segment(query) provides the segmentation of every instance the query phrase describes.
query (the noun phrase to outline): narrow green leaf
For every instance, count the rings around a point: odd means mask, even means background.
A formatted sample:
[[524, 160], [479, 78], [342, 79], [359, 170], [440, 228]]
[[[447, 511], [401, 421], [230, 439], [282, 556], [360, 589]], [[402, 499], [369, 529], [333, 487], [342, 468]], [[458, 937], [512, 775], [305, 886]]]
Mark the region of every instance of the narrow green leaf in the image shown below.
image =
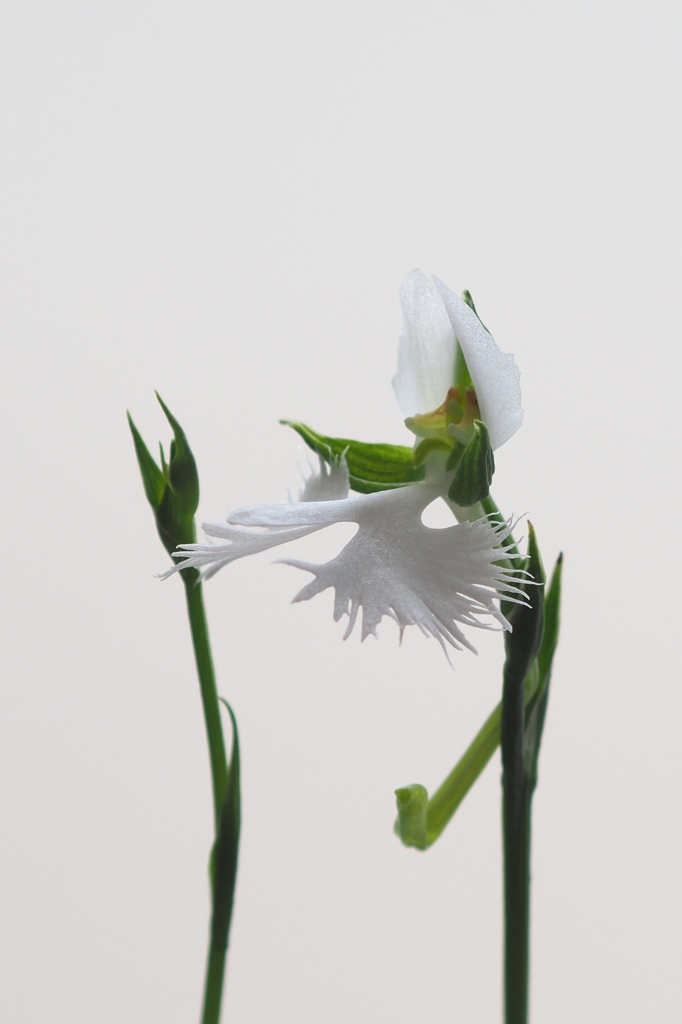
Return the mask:
[[280, 420], [282, 424], [292, 427], [312, 450], [330, 464], [345, 454], [349, 472], [350, 486], [356, 491], [363, 493], [392, 489], [414, 483], [424, 479], [425, 469], [423, 465], [415, 468], [413, 464], [413, 452], [411, 448], [386, 444], [371, 444], [343, 438], [332, 438], [317, 433], [302, 423], [296, 421]]
[[560, 614], [563, 562], [563, 554], [559, 554], [545, 600], [545, 631], [539, 656], [540, 670], [543, 676], [547, 675], [551, 670], [553, 658], [558, 644], [560, 624]]
[[213, 910], [211, 928], [211, 950], [217, 952], [223, 952], [227, 950], [231, 920], [233, 911], [238, 859], [241, 819], [240, 773], [240, 754], [238, 730], [234, 713], [226, 700], [220, 699], [227, 709], [232, 723], [233, 741], [224, 802], [219, 820], [214, 859]]
[[538, 668], [539, 684], [534, 699], [527, 709], [526, 734], [526, 768], [530, 785], [534, 788], [537, 783], [539, 755], [549, 696], [553, 660], [559, 637], [562, 572], [563, 556], [559, 555], [545, 599], [545, 626], [542, 644], [536, 662]]
[[162, 471], [154, 460], [133, 421], [129, 411], [127, 417], [134, 443], [135, 450], [147, 499], [155, 513], [160, 506], [166, 487], [166, 483]]
[[474, 436], [464, 449], [459, 459], [454, 477], [448, 492], [448, 497], [459, 506], [469, 507], [482, 501], [489, 496], [490, 486], [495, 468], [493, 452], [487, 428], [481, 420], [474, 420]]

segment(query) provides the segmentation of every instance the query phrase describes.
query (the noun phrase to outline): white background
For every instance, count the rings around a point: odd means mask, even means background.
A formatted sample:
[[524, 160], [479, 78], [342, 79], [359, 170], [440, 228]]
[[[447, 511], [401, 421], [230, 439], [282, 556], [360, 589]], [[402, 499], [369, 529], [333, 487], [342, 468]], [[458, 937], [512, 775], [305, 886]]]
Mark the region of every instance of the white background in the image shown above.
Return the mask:
[[[531, 515], [548, 565], [565, 551], [565, 606], [535, 808], [532, 1020], [560, 1024], [681, 1020], [679, 604], [680, 151], [678, 126], [680, 21], [675, 4], [582, 1], [509, 4], [487, 0], [396, 2], [5, 2], [0, 17], [3, 123], [2, 609], [0, 751], [0, 1018], [10, 1024], [184, 1024], [198, 1019], [208, 919], [206, 861], [212, 833], [208, 763], [180, 582], [153, 578], [168, 565], [143, 494], [124, 417], [128, 407], [151, 446], [170, 435], [152, 394], [157, 387], [187, 430], [201, 470], [203, 518], [221, 519], [229, 506], [284, 499], [297, 485], [297, 438], [276, 420], [297, 417], [330, 434], [410, 444], [390, 392], [400, 318], [397, 294], [402, 277], [416, 265], [473, 294], [484, 322], [521, 367], [526, 424], [498, 454], [494, 496], [505, 511]], [[451, 672], [435, 642], [382, 625], [379, 642], [342, 641], [328, 593], [308, 604], [288, 603], [307, 577], [264, 556], [228, 567], [206, 592], [221, 691], [237, 710], [243, 745], [243, 842], [224, 1019], [233, 1023], [491, 1024], [500, 1020], [501, 886], [497, 757], [434, 849], [422, 854], [403, 848], [392, 833], [395, 786], [414, 782], [437, 787], [500, 695], [500, 636], [473, 635], [481, 656], [457, 655]], [[298, 545], [299, 558], [332, 556], [349, 532], [343, 527]]]

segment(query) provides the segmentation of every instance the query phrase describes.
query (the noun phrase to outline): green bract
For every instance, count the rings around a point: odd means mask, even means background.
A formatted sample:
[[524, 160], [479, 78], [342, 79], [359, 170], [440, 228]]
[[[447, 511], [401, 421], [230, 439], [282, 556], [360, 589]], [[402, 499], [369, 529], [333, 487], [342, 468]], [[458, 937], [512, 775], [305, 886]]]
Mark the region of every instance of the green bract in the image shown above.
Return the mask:
[[495, 466], [487, 428], [481, 420], [474, 421], [472, 438], [466, 446], [451, 438], [449, 443], [440, 438], [427, 438], [419, 441], [415, 448], [385, 444], [371, 444], [344, 438], [334, 438], [322, 435], [300, 422], [281, 420], [281, 424], [291, 426], [314, 452], [331, 466], [345, 456], [348, 469], [350, 488], [364, 494], [406, 486], [424, 480], [427, 460], [431, 454], [449, 455], [445, 469], [455, 472], [447, 496], [460, 507], [471, 507], [488, 497]]

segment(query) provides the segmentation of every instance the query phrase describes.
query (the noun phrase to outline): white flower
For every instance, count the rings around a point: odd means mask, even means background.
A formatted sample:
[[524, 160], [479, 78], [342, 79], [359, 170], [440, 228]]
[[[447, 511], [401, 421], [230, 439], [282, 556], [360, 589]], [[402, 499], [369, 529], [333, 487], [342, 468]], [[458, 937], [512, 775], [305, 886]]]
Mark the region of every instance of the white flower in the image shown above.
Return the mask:
[[[293, 599], [304, 601], [330, 588], [335, 589], [334, 618], [350, 617], [344, 639], [349, 636], [362, 609], [362, 639], [373, 634], [384, 615], [398, 623], [401, 637], [406, 625], [415, 625], [444, 645], [476, 651], [459, 627], [510, 628], [497, 603], [501, 594], [512, 603], [526, 602], [519, 585], [524, 574], [511, 567], [511, 524], [494, 522], [484, 517], [433, 530], [422, 523], [422, 512], [433, 501], [446, 495], [452, 474], [447, 474], [443, 457], [429, 466], [426, 482], [349, 497], [349, 477], [344, 457], [329, 466], [320, 458], [320, 470], [305, 480], [298, 502], [246, 507], [229, 514], [226, 525], [207, 523], [202, 526], [211, 543], [182, 545], [173, 555], [181, 561], [165, 577], [181, 568], [196, 567], [206, 580], [233, 560], [293, 541], [338, 522], [358, 523], [358, 532], [336, 557], [322, 566], [292, 559], [286, 563], [311, 573], [314, 577]], [[453, 383], [457, 340], [465, 355], [481, 416], [489, 430], [492, 447], [498, 447], [519, 428], [522, 416], [517, 369], [511, 356], [502, 354], [471, 308], [439, 282], [433, 284], [417, 269], [407, 276], [400, 292], [405, 324], [399, 342], [398, 371], [393, 383], [400, 408], [406, 416], [423, 415], [441, 405]]]

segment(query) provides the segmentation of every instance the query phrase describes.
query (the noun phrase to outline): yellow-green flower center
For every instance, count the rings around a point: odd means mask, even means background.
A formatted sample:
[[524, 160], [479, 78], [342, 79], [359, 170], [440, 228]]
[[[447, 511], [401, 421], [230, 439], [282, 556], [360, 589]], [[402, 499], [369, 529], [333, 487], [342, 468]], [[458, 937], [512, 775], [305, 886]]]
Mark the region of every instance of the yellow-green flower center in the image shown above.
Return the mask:
[[480, 413], [474, 389], [461, 386], [454, 386], [449, 389], [442, 405], [432, 412], [407, 418], [405, 424], [420, 440], [415, 445], [413, 459], [415, 466], [422, 464], [431, 453], [438, 451], [449, 454], [458, 443], [466, 446], [473, 436], [475, 420], [480, 419]]

